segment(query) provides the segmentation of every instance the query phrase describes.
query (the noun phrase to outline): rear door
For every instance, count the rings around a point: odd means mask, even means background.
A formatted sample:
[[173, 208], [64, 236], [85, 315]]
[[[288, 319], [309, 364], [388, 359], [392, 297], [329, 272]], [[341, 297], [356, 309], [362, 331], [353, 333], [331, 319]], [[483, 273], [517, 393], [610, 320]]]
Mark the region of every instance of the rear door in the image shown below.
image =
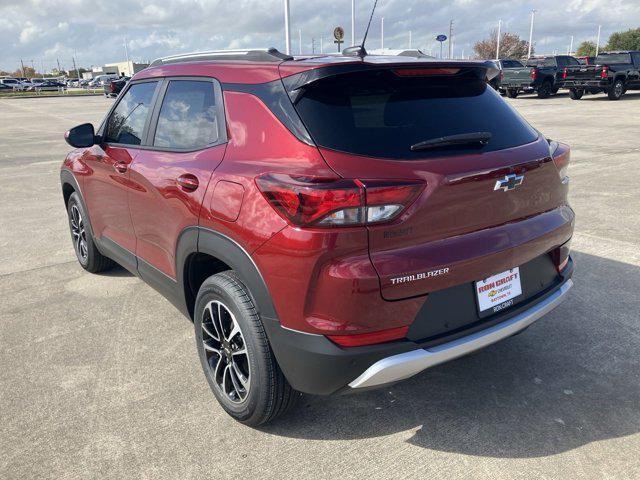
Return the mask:
[[85, 156], [88, 172], [84, 182], [84, 198], [88, 208], [94, 234], [109, 248], [118, 248], [119, 252], [109, 252], [129, 268], [135, 269], [134, 255], [136, 242], [131, 217], [129, 212], [127, 195], [132, 186], [129, 177], [129, 167], [140, 150], [150, 116], [151, 107], [159, 82], [154, 80], [137, 83], [131, 86], [119, 100], [110, 113], [98, 132], [102, 137], [102, 143], [91, 148], [89, 154]]
[[[465, 74], [463, 70], [452, 76], [420, 75], [420, 71], [399, 69], [329, 77], [310, 86], [296, 104], [297, 109], [329, 165], [343, 177], [360, 179], [366, 186], [368, 179], [401, 180], [421, 179], [426, 185], [422, 194], [400, 218], [389, 224], [368, 227], [370, 257], [380, 277], [383, 298], [391, 300], [424, 294], [434, 285], [429, 282], [404, 282], [401, 278], [422, 274], [436, 277], [453, 265], [459, 267], [447, 273], [445, 282], [437, 283], [439, 288], [481, 278], [487, 273], [487, 263], [482, 262], [482, 256], [504, 251], [498, 263], [493, 262], [489, 268], [507, 269], [521, 261], [509, 252], [510, 246], [525, 239], [516, 238], [509, 228], [497, 229], [490, 241], [479, 242], [474, 235], [491, 227], [504, 226], [551, 210], [563, 204], [565, 192], [556, 168], [549, 156], [549, 144], [518, 115], [515, 110], [479, 78]], [[413, 151], [411, 147], [426, 139], [487, 131], [492, 137], [486, 146], [474, 145], [455, 146]], [[522, 176], [522, 184], [503, 189], [512, 176]], [[540, 234], [531, 230], [521, 235]]]
[[137, 156], [131, 167], [131, 182], [136, 187], [130, 190], [129, 205], [137, 239], [136, 250], [139, 272], [144, 279], [157, 285], [162, 278], [176, 279], [175, 255], [177, 242], [182, 231], [188, 227], [197, 226], [202, 201], [213, 171], [223, 159], [226, 143], [221, 88], [216, 80], [203, 77], [184, 77], [164, 79], [154, 111], [145, 148]]

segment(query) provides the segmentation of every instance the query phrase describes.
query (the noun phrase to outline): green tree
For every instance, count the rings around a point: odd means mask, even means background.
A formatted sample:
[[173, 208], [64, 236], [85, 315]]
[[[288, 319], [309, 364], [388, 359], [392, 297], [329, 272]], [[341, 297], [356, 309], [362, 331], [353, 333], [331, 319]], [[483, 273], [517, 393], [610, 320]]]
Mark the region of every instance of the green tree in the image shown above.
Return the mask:
[[576, 56], [595, 56], [596, 50], [596, 46], [595, 42], [589, 41], [583, 41], [578, 47], [576, 51]]
[[605, 46], [605, 50], [609, 51], [622, 50], [640, 50], [640, 27], [635, 29], [630, 29], [626, 31], [613, 33], [609, 38], [607, 45]]

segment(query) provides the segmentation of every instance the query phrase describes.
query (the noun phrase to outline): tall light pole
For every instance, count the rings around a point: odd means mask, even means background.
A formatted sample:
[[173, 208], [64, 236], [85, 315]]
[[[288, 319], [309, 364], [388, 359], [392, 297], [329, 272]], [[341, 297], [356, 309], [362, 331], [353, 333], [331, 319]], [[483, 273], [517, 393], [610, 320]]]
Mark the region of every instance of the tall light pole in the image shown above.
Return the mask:
[[596, 51], [595, 55], [597, 58], [599, 51], [599, 46], [601, 31], [601, 25], [599, 25], [598, 28], [597, 40], [596, 45]]
[[323, 50], [323, 36], [321, 36], [320, 39], [320, 52], [321, 54], [324, 53]]
[[534, 19], [536, 11], [537, 10], [533, 9], [531, 11], [531, 19], [530, 30], [529, 41], [527, 58], [531, 58], [532, 44], [532, 37], [533, 33]]
[[381, 49], [384, 49], [384, 17], [381, 17]]
[[355, 0], [351, 0], [351, 46], [355, 46]]
[[572, 34], [571, 39], [568, 54], [569, 55], [571, 55], [573, 51], [573, 45], [574, 37]]
[[299, 29], [299, 54], [302, 55], [302, 42], [301, 29]]
[[125, 53], [127, 64], [129, 63], [129, 58], [127, 42], [127, 38], [125, 35], [124, 39], [124, 43]]
[[290, 26], [290, 0], [284, 0], [284, 11], [285, 33], [285, 53], [289, 56], [291, 53], [291, 49]]
[[496, 56], [496, 60], [499, 60], [500, 58], [500, 50], [501, 30], [501, 20], [500, 18], [498, 24], [497, 37], [497, 41]]
[[452, 40], [453, 32], [453, 20], [450, 21], [449, 32], [448, 52], [448, 58], [451, 59], [452, 57], [452, 44], [453, 38]]
[[413, 48], [412, 47], [412, 32], [413, 31], [409, 30], [409, 49]]

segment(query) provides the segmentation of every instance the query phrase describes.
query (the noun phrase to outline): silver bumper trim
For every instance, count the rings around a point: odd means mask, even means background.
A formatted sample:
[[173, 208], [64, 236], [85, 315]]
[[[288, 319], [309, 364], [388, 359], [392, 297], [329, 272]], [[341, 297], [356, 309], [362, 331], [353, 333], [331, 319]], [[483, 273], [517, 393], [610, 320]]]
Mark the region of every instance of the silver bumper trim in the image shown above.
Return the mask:
[[510, 336], [522, 330], [551, 311], [562, 302], [573, 285], [573, 281], [569, 279], [555, 292], [537, 304], [506, 321], [470, 335], [429, 349], [419, 349], [385, 358], [376, 362], [348, 385], [352, 388], [362, 388], [382, 385], [408, 378], [426, 369], [462, 356], [492, 344]]

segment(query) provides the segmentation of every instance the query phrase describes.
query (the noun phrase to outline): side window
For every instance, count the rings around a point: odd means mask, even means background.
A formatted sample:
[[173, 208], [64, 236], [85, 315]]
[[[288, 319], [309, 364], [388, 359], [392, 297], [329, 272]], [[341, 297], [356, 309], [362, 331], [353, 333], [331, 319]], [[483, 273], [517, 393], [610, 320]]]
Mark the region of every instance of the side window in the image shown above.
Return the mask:
[[131, 145], [140, 145], [146, 120], [148, 116], [153, 95], [158, 82], [153, 81], [132, 85], [131, 87], [121, 99], [109, 118], [107, 122], [105, 140], [108, 143], [115, 143]]
[[219, 128], [215, 98], [214, 84], [210, 81], [182, 80], [171, 80], [167, 88], [158, 117], [153, 145], [161, 148], [184, 149], [195, 150], [217, 142], [219, 138]]
[[572, 57], [568, 57], [568, 65], [573, 66], [580, 65], [580, 62], [576, 59]]
[[640, 53], [633, 53], [633, 63], [634, 63], [636, 67], [640, 67]]
[[563, 57], [557, 57], [556, 61], [559, 68], [563, 68], [567, 66], [568, 65], [568, 61], [567, 58]]

